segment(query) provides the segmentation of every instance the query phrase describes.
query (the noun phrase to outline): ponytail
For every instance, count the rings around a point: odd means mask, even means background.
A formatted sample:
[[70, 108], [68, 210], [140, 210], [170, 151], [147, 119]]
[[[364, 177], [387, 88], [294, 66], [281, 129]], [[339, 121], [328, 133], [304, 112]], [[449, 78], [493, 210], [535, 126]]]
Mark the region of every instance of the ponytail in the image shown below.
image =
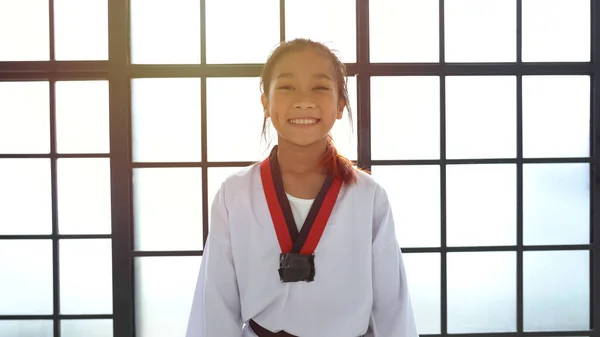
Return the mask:
[[328, 172], [334, 175], [334, 177], [339, 178], [345, 183], [351, 184], [356, 182], [357, 178], [357, 173], [353, 165], [352, 161], [348, 159], [339, 153], [336, 148], [334, 144], [332, 136], [329, 134], [327, 137], [327, 145], [321, 165], [327, 168]]

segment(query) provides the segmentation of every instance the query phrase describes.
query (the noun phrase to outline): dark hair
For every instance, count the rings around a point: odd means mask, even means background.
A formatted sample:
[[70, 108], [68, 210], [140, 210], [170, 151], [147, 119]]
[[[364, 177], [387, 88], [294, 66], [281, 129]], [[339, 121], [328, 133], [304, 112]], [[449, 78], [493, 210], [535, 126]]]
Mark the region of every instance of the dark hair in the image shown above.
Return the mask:
[[[289, 41], [283, 42], [271, 53], [262, 71], [260, 80], [261, 92], [266, 95], [268, 95], [272, 77], [273, 68], [281, 57], [285, 54], [294, 51], [298, 51], [311, 48], [316, 50], [331, 60], [333, 70], [338, 90], [338, 97], [344, 100], [347, 111], [350, 124], [352, 128], [352, 108], [351, 110], [347, 84], [347, 70], [344, 64], [331, 49], [321, 43], [307, 39], [300, 38]], [[353, 165], [352, 161], [343, 156], [339, 153], [334, 145], [332, 137], [330, 133], [327, 137], [328, 145], [323, 157], [322, 165], [327, 167], [328, 172], [341, 179], [346, 183], [351, 183], [356, 182], [357, 175]], [[265, 117], [263, 122], [262, 133], [266, 140], [266, 134], [267, 118]]]

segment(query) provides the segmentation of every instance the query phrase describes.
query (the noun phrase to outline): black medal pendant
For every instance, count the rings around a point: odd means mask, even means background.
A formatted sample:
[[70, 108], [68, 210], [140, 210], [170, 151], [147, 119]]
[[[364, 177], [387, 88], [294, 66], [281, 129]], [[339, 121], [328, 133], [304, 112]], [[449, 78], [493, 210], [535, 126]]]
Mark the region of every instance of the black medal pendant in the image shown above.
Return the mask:
[[270, 156], [260, 164], [261, 178], [265, 196], [282, 253], [280, 254], [278, 271], [281, 281], [285, 283], [294, 282], [313, 282], [316, 274], [314, 252], [332, 212], [342, 185], [341, 179], [328, 175], [308, 214], [299, 233], [297, 229], [289, 202], [286, 196], [280, 171], [277, 160], [277, 147], [273, 148]]
[[314, 255], [308, 255], [293, 253], [281, 253], [280, 256], [279, 273], [281, 281], [285, 283], [292, 282], [298, 282], [303, 281], [310, 282], [314, 281], [315, 272], [314, 259]]

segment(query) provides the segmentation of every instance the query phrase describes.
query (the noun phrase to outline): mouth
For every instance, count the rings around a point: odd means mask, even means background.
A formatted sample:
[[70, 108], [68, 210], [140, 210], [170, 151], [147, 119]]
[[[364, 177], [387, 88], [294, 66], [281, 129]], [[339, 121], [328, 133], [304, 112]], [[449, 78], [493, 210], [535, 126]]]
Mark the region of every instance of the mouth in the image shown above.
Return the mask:
[[301, 126], [307, 126], [314, 125], [320, 122], [320, 119], [316, 118], [297, 118], [293, 119], [288, 119], [288, 122], [291, 124]]

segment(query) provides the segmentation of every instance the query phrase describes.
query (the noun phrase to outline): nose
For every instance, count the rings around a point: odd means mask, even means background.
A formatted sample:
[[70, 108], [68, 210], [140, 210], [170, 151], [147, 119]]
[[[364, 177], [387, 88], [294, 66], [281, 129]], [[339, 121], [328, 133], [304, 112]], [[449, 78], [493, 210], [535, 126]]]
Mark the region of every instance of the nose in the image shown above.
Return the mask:
[[294, 108], [299, 109], [308, 109], [315, 108], [316, 104], [310, 99], [310, 95], [304, 94], [299, 94], [294, 105]]
[[300, 101], [294, 104], [294, 108], [299, 109], [308, 109], [315, 108], [316, 105], [314, 103], [307, 101]]

